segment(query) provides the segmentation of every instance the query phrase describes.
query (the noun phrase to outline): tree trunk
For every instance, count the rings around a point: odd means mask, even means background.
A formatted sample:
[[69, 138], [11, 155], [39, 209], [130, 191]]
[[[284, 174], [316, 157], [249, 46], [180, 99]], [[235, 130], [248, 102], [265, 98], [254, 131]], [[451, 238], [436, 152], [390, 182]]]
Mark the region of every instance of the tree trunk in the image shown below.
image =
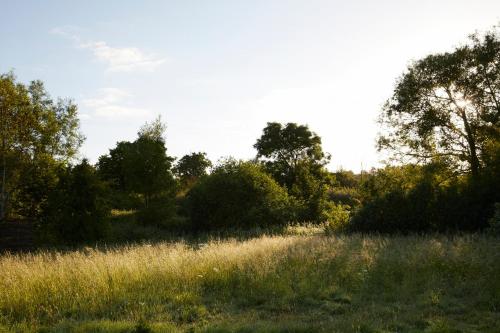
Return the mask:
[[480, 166], [480, 162], [478, 157], [475, 137], [469, 122], [466, 114], [464, 110], [460, 110], [460, 114], [464, 123], [464, 129], [465, 127], [467, 141], [469, 148], [469, 162], [471, 170], [472, 177], [476, 179], [479, 174]]

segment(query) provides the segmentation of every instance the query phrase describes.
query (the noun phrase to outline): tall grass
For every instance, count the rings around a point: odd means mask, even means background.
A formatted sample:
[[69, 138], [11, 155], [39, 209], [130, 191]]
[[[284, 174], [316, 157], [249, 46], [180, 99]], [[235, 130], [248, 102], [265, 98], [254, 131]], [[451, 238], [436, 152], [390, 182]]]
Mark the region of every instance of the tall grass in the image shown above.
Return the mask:
[[500, 238], [473, 235], [452, 237], [436, 236], [386, 237], [353, 235], [331, 237], [310, 235], [306, 236], [265, 236], [244, 241], [230, 240], [216, 240], [194, 245], [183, 242], [135, 245], [103, 249], [86, 248], [70, 252], [47, 252], [19, 255], [6, 254], [0, 257], [0, 329], [25, 331], [47, 328], [62, 332], [77, 327], [91, 327], [87, 331], [125, 331], [140, 321], [149, 322], [153, 330], [162, 331], [188, 329], [225, 332], [240, 329], [244, 331], [278, 331], [291, 326], [296, 330], [352, 332], [413, 331], [446, 332], [452, 330], [485, 332], [500, 327]]

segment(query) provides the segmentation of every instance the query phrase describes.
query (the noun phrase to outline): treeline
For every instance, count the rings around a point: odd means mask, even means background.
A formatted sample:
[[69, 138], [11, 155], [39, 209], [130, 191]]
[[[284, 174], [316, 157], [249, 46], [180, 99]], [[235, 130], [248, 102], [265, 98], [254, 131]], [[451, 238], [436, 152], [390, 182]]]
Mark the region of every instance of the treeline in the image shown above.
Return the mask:
[[39, 80], [26, 86], [18, 82], [12, 73], [0, 76], [0, 156], [1, 170], [0, 219], [31, 219], [36, 221], [41, 239], [48, 242], [78, 243], [98, 240], [110, 233], [111, 212], [131, 211], [136, 224], [176, 232], [199, 232], [213, 230], [279, 227], [298, 222], [324, 224], [329, 231], [383, 232], [394, 233], [498, 230], [500, 225], [500, 40], [497, 28], [483, 35], [472, 35], [469, 42], [448, 53], [431, 55], [411, 64], [398, 80], [393, 94], [380, 113], [381, 134], [377, 146], [390, 157], [386, 167], [356, 174], [349, 171], [330, 172], [326, 168], [331, 156], [323, 151], [320, 137], [305, 125], [268, 123], [254, 145], [257, 153], [252, 161], [227, 159], [214, 164], [201, 152], [186, 155], [178, 160], [168, 155], [164, 124], [160, 118], [139, 128], [136, 140], [119, 142], [93, 166], [86, 160], [76, 163], [75, 158], [83, 139], [79, 131], [76, 105], [67, 100], [52, 101]]

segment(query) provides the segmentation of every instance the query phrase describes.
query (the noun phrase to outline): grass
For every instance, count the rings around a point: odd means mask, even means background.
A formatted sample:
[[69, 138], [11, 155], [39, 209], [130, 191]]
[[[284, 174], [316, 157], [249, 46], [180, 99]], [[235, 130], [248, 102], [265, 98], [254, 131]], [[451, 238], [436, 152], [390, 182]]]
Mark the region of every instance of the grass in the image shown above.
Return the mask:
[[180, 241], [96, 249], [90, 248], [64, 252], [49, 251], [32, 254], [0, 256], [0, 332], [294, 332], [500, 332], [500, 239], [483, 235], [386, 237], [378, 236], [326, 236], [299, 230], [300, 235], [268, 236], [244, 240], [213, 240], [201, 243]]

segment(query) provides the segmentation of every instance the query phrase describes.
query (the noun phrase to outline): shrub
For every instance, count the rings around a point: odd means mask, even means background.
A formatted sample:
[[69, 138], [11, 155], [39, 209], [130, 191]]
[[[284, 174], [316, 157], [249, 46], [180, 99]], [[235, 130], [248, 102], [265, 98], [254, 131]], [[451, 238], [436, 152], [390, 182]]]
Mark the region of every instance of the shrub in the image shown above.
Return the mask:
[[149, 201], [147, 206], [140, 209], [137, 213], [137, 221], [142, 224], [145, 225], [163, 227], [168, 226], [174, 218], [175, 212], [175, 203], [173, 198], [168, 195], [164, 195], [153, 199]]
[[346, 205], [352, 208], [358, 207], [361, 203], [361, 195], [357, 188], [345, 187], [335, 187], [329, 189], [328, 194], [329, 200], [338, 204]]
[[497, 202], [495, 205], [495, 212], [493, 216], [488, 220], [489, 228], [488, 226], [488, 231], [491, 233], [500, 235], [500, 203]]
[[229, 160], [215, 168], [212, 174], [201, 179], [190, 191], [187, 195], [187, 201], [188, 209], [194, 228], [198, 230], [229, 228], [244, 228], [261, 227], [285, 224], [294, 214], [290, 212], [291, 202], [285, 190], [256, 164], [248, 162], [240, 162]]
[[60, 242], [71, 244], [86, 241], [94, 241], [103, 237], [108, 229], [108, 223], [106, 218], [109, 212], [106, 198], [107, 190], [104, 184], [97, 176], [94, 168], [85, 160], [80, 164], [62, 171], [59, 177], [59, 181], [56, 187], [50, 194], [44, 210], [44, 215], [41, 221], [41, 225], [43, 233], [43, 237]]
[[324, 211], [324, 216], [327, 222], [325, 228], [326, 233], [339, 232], [346, 230], [348, 226], [350, 219], [350, 215], [349, 206], [340, 204], [330, 203], [330, 208]]
[[391, 190], [378, 196], [374, 196], [358, 209], [352, 220], [351, 227], [354, 231], [371, 232], [371, 231], [392, 233], [396, 232], [401, 233], [435, 231], [473, 231], [484, 230], [488, 225], [488, 220], [494, 213], [494, 203], [499, 201], [498, 181], [488, 175], [484, 175], [480, 178], [460, 177], [451, 182], [444, 184], [425, 178], [421, 179], [409, 189], [397, 188]]
[[296, 216], [298, 221], [305, 222], [320, 223], [325, 222], [324, 212], [330, 208], [329, 191], [334, 182], [333, 176], [325, 170], [316, 166], [306, 163], [299, 163], [294, 172], [294, 183], [288, 190], [289, 195], [296, 201]]

